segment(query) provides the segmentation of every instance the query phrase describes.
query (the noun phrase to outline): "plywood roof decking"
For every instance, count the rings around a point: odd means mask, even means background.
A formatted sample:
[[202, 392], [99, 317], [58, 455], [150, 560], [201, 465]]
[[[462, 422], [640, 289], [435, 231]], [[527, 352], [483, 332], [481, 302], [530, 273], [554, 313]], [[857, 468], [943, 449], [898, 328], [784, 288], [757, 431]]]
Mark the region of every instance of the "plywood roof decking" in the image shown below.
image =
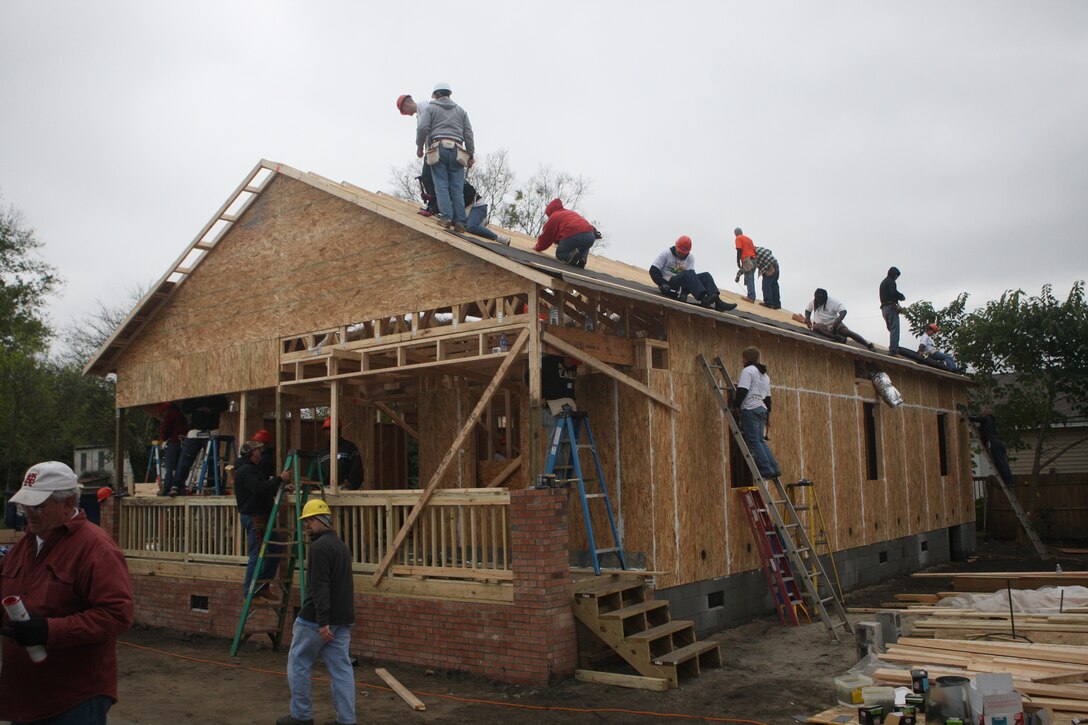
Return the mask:
[[[535, 238], [514, 231], [504, 230], [512, 239], [510, 247], [467, 235], [459, 235], [445, 231], [434, 221], [420, 216], [416, 204], [366, 190], [346, 182], [339, 183], [277, 163], [262, 160], [209, 221], [171, 268], [151, 289], [88, 363], [83, 372], [104, 375], [115, 370], [117, 359], [162, 306], [197, 268], [229, 230], [230, 226], [276, 174], [283, 174], [366, 208], [415, 230], [545, 286], [569, 285], [663, 306], [669, 309], [744, 327], [756, 328], [831, 349], [842, 350], [844, 346], [814, 333], [792, 319], [789, 311], [763, 308], [732, 292], [722, 291], [723, 299], [737, 302], [738, 308], [730, 313], [719, 313], [694, 305], [666, 299], [651, 285], [646, 267], [638, 267], [600, 255], [592, 255], [588, 269], [578, 269], [561, 263], [552, 256], [533, 251]], [[957, 375], [877, 352], [871, 352], [850, 342], [846, 346], [855, 356], [922, 370], [936, 375], [961, 379]]]

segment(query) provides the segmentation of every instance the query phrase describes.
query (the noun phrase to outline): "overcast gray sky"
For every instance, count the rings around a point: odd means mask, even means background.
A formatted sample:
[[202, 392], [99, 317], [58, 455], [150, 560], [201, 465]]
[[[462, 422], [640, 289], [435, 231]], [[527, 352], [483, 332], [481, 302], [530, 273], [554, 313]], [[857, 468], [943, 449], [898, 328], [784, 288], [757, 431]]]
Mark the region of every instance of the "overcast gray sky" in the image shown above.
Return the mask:
[[611, 256], [643, 267], [682, 233], [692, 236], [699, 268], [715, 273], [722, 287], [736, 290], [732, 229], [737, 225], [781, 260], [784, 306], [800, 310], [816, 286], [824, 286], [850, 308], [848, 324], [886, 344], [875, 291], [889, 264], [899, 265], [908, 302], [926, 297], [941, 306], [964, 290], [975, 306], [1017, 286], [1033, 293], [1050, 281], [1062, 298], [1088, 268], [1088, 2], [545, 2], [114, 2], [3, 0], [0, 11], [0, 193], [26, 215], [67, 284], [49, 308], [54, 325], [67, 325], [101, 302], [118, 305], [133, 286], [157, 279], [261, 157], [376, 190], [389, 190], [389, 168], [414, 159], [414, 122], [398, 115], [393, 103], [400, 92], [425, 98], [436, 81], [447, 80], [473, 120], [479, 154], [504, 147], [521, 178], [544, 164], [593, 179], [582, 209], [608, 232]]

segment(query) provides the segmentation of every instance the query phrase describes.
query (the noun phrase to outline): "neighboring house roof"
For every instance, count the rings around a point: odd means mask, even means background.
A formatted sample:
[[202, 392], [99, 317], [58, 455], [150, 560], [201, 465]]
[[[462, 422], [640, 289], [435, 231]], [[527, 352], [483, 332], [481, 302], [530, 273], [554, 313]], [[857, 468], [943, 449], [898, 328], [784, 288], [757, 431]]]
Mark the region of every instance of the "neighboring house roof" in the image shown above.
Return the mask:
[[[648, 275], [649, 262], [641, 268], [597, 254], [591, 255], [588, 270], [561, 263], [552, 256], [533, 251], [535, 238], [511, 230], [502, 230], [513, 239], [510, 246], [490, 242], [481, 238], [444, 231], [434, 220], [420, 216], [417, 204], [363, 189], [346, 182], [337, 183], [318, 175], [262, 159], [187, 247], [171, 267], [151, 288], [84, 367], [84, 374], [104, 375], [116, 370], [116, 361], [176, 290], [226, 236], [233, 225], [276, 175], [281, 174], [324, 191], [539, 284], [550, 286], [561, 280], [573, 286], [656, 304], [678, 311], [798, 339], [824, 348], [841, 350], [843, 345], [816, 334], [791, 319], [791, 312], [758, 306], [739, 295], [723, 290], [722, 299], [739, 303], [733, 312], [722, 313], [661, 297]], [[850, 352], [858, 356], [962, 380], [960, 376], [879, 352], [871, 352], [853, 343], [849, 343]]]
[[[1060, 396], [1054, 402], [1053, 409], [1057, 414], [1065, 419], [1064, 423], [1059, 424], [1059, 427], [1088, 427], [1088, 418], [1073, 406], [1068, 396]], [[993, 376], [999, 386], [1015, 384], [1019, 377], [1020, 373], [1001, 373]]]

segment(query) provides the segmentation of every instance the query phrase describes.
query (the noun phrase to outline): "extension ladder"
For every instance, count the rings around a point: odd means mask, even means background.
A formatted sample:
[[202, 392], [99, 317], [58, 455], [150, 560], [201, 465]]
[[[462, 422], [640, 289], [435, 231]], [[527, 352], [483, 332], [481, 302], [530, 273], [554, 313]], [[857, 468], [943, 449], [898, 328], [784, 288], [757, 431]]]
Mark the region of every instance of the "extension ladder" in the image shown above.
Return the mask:
[[800, 624], [798, 613], [803, 613], [810, 620], [786, 553], [786, 542], [772, 521], [759, 489], [755, 487], [742, 488], [742, 495], [750, 527], [755, 535], [757, 549], [768, 586], [771, 591], [777, 614], [781, 624], [795, 626]]
[[1023, 508], [1018, 498], [1009, 485], [1011, 483], [1004, 480], [993, 458], [989, 449], [982, 441], [981, 433], [977, 425], [965, 415], [964, 419], [977, 442], [982, 454], [986, 459], [994, 473], [993, 477], [1005, 495], [1013, 511], [1041, 560], [1048, 560], [1050, 556], [1048, 549], [1039, 536], [1031, 522], [1027, 513]]
[[[290, 602], [296, 567], [299, 581], [300, 601], [305, 601], [304, 530], [300, 518], [311, 488], [317, 488], [321, 498], [325, 499], [325, 489], [315, 454], [291, 449], [285, 461], [284, 470], [291, 469], [294, 488], [294, 511], [283, 507], [291, 521], [289, 525], [280, 525], [280, 511], [286, 495], [286, 486], [279, 486], [260, 546], [260, 551], [245, 599], [230, 651], [231, 656], [235, 656], [240, 646], [254, 634], [268, 634], [274, 651], [278, 651], [281, 644]], [[276, 622], [273, 628], [247, 630], [246, 625], [256, 609], [267, 608], [274, 613]], [[279, 587], [280, 601], [255, 601], [255, 596], [265, 587]], [[278, 568], [273, 578], [262, 578], [266, 560], [277, 560], [287, 564]], [[317, 469], [317, 481], [301, 478], [299, 459], [303, 457], [310, 458], [308, 477]], [[294, 539], [286, 539], [286, 534], [294, 532]]]
[[[818, 556], [826, 556], [830, 566], [830, 572], [834, 582], [834, 588], [840, 599], [844, 598], [836, 562], [832, 551], [825, 521], [821, 511], [815, 485], [812, 481], [803, 478], [797, 482], [785, 484], [793, 509], [797, 511], [802, 524], [805, 528]], [[817, 577], [821, 575], [818, 569], [809, 569], [810, 576]]]
[[152, 439], [151, 446], [147, 469], [146, 468], [144, 483], [151, 483], [151, 473], [154, 468], [155, 474], [154, 482], [158, 484], [160, 491], [163, 483], [163, 470], [162, 447], [162, 442], [157, 439]]
[[[698, 354], [697, 360], [713, 390], [723, 415], [751, 473], [762, 502], [755, 507], [765, 512], [782, 544], [782, 553], [796, 582], [800, 584], [798, 590], [809, 604], [808, 612], [816, 611], [834, 639], [839, 640], [838, 628], [849, 633], [853, 631], [839, 595], [830, 584], [826, 571], [798, 514], [791, 502], [781, 478], [764, 479], [761, 474], [729, 405], [730, 396], [735, 395], [735, 387], [720, 356], [715, 356], [713, 363], [708, 363], [703, 354]], [[752, 528], [758, 539], [767, 538], [764, 527]], [[769, 568], [773, 562], [763, 559], [763, 565]], [[809, 571], [817, 572], [814, 577]]]
[[[595, 575], [601, 574], [600, 559], [601, 554], [613, 553], [617, 556], [621, 569], [627, 570], [625, 557], [614, 517], [589, 421], [588, 413], [564, 410], [556, 415], [556, 426], [552, 435], [545, 467], [545, 476], [553, 476], [557, 484], [566, 485], [577, 480], [581, 504], [585, 522], [588, 544]], [[614, 542], [614, 546], [598, 548], [588, 502], [596, 500], [603, 501]], [[579, 458], [580, 450], [589, 450], [592, 455], [597, 478], [591, 482], [598, 484], [599, 490], [586, 493], [586, 481]], [[581, 443], [581, 436], [584, 431], [587, 443]], [[564, 471], [566, 475], [558, 475], [556, 471]]]

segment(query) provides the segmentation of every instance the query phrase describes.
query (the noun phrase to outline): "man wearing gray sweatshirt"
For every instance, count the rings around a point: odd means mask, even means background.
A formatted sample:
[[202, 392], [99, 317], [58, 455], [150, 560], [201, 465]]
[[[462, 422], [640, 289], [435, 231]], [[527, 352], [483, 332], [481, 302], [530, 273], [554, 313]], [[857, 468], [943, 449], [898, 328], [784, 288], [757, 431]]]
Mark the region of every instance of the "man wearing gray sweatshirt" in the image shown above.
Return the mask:
[[426, 150], [426, 160], [431, 169], [438, 203], [440, 224], [463, 234], [467, 218], [463, 200], [463, 188], [466, 168], [471, 167], [474, 161], [474, 140], [471, 124], [467, 113], [452, 101], [449, 84], [441, 82], [435, 86], [431, 102], [420, 113], [416, 134], [417, 156], [423, 158]]

